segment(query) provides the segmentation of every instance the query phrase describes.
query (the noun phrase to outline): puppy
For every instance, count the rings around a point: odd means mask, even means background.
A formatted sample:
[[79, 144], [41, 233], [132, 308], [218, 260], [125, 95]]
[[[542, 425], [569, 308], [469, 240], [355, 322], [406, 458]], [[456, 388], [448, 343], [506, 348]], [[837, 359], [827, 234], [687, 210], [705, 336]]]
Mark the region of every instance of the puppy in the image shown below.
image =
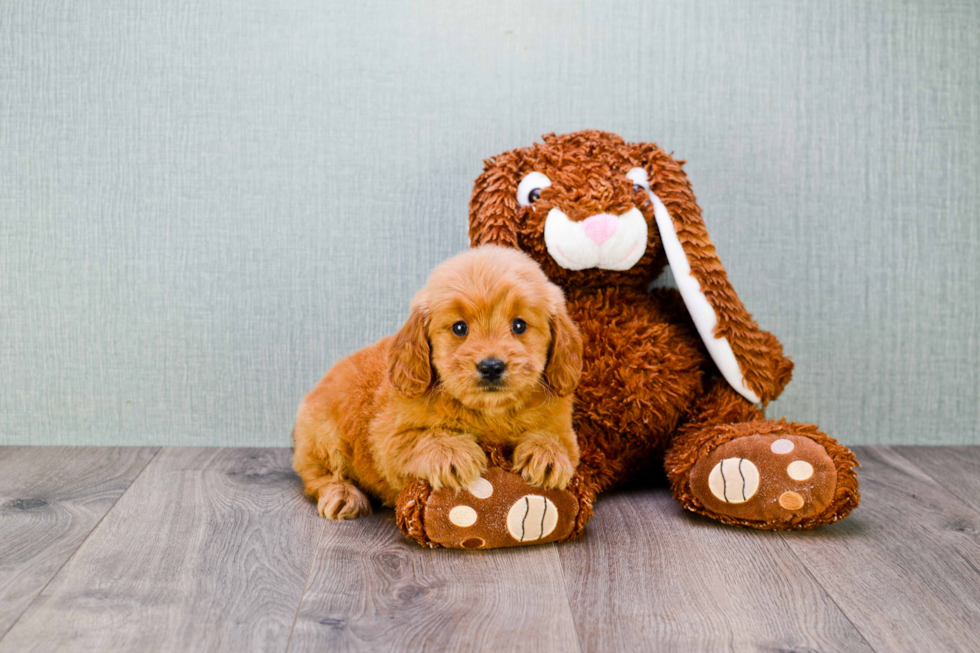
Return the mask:
[[338, 362], [300, 405], [294, 432], [294, 467], [304, 482], [305, 492], [318, 503], [319, 514], [329, 519], [353, 519], [371, 512], [367, 492], [392, 507], [403, 487], [414, 478], [426, 479], [434, 488], [467, 488], [487, 469], [487, 457], [479, 443], [505, 444], [513, 450], [514, 470], [535, 486], [564, 489], [570, 480], [580, 457], [572, 422], [572, 396], [582, 368], [582, 337], [566, 311], [562, 290], [550, 282], [535, 262], [519, 250], [490, 245], [469, 250], [440, 265], [412, 302], [410, 316], [399, 332]]

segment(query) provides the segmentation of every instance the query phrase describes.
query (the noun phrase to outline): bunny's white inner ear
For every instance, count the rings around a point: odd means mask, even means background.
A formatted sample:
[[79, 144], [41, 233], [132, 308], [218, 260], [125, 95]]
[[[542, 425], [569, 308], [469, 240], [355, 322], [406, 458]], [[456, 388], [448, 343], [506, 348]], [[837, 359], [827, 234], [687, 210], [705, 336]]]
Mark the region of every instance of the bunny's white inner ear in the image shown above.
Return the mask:
[[727, 339], [716, 337], [713, 333], [718, 321], [715, 311], [702, 291], [698, 280], [693, 277], [687, 255], [678, 237], [672, 220], [664, 204], [652, 191], [647, 191], [654, 206], [655, 218], [668, 261], [682, 297], [699, 333], [710, 355], [725, 379], [738, 393], [753, 403], [760, 403], [760, 398], [747, 385], [736, 357]]

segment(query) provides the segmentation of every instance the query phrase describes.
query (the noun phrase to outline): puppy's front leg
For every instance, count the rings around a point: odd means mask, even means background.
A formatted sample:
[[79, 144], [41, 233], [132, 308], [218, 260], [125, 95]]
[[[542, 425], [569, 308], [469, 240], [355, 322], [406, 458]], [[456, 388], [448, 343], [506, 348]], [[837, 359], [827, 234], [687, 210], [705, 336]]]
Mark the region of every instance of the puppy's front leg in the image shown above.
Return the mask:
[[514, 464], [513, 471], [520, 473], [529, 484], [541, 487], [564, 490], [573, 477], [579, 458], [579, 450], [574, 433], [570, 431], [564, 435], [545, 431], [525, 433], [514, 450]]
[[404, 474], [427, 480], [435, 490], [445, 487], [453, 489], [467, 487], [480, 477], [487, 467], [487, 458], [485, 453], [477, 443], [475, 436], [461, 432], [438, 428], [436, 429], [419, 429], [401, 434], [409, 444], [401, 452], [400, 467]]

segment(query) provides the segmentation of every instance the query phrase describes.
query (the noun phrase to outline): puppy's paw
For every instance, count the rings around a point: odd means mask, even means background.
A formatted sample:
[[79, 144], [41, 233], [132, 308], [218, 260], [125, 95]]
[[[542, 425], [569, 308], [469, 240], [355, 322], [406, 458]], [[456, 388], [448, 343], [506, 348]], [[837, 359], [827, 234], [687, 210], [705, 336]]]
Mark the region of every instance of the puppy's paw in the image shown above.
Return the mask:
[[425, 446], [419, 448], [408, 470], [409, 474], [428, 481], [433, 488], [438, 490], [443, 488], [458, 489], [468, 486], [478, 479], [487, 467], [487, 458], [485, 453], [473, 439], [461, 438], [442, 438], [430, 440]]
[[575, 472], [575, 466], [568, 454], [558, 442], [550, 440], [524, 440], [515, 448], [513, 471], [520, 473], [527, 483], [532, 485], [545, 488], [562, 490], [566, 488]]
[[318, 511], [321, 516], [327, 519], [336, 520], [354, 519], [371, 513], [371, 506], [368, 497], [355, 486], [347, 482], [332, 482], [320, 488], [318, 498]]

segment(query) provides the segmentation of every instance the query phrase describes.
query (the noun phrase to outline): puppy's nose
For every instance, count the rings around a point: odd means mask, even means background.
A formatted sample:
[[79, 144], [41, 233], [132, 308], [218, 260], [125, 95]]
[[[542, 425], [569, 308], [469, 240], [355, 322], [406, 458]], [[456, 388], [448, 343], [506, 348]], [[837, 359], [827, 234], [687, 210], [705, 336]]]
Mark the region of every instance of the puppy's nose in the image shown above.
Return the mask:
[[489, 358], [481, 361], [477, 364], [477, 369], [483, 379], [489, 381], [497, 381], [503, 374], [506, 368], [506, 364], [501, 360], [494, 358]]

